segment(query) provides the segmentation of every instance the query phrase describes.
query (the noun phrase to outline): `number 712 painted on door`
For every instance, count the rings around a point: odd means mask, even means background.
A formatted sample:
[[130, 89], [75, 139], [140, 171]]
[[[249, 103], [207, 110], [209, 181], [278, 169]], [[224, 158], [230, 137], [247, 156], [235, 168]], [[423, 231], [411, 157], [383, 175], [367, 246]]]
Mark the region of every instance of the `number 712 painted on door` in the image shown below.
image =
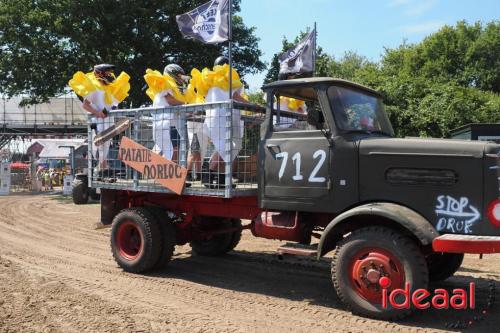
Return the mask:
[[[319, 158], [317, 163], [310, 174], [308, 178], [308, 182], [315, 183], [321, 183], [326, 181], [326, 177], [317, 177], [317, 174], [323, 165], [326, 159], [326, 152], [323, 150], [316, 150], [313, 155], [313, 160]], [[304, 178], [301, 172], [301, 153], [297, 151], [292, 157], [292, 162], [295, 166], [295, 174], [291, 177], [295, 181], [300, 181]], [[275, 155], [276, 160], [283, 159], [279, 171], [278, 175], [280, 182], [284, 174], [288, 160], [289, 152], [280, 152]]]

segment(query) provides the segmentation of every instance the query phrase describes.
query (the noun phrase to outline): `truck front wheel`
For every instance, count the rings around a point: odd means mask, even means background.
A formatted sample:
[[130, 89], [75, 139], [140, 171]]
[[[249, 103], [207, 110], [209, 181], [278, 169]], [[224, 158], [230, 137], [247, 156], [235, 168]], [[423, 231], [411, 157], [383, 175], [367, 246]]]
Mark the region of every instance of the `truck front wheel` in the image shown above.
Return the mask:
[[[234, 249], [240, 241], [242, 230], [238, 230], [232, 232], [219, 234], [215, 234], [206, 240], [193, 240], [190, 244], [194, 252], [199, 255], [210, 256], [217, 256], [222, 255]], [[204, 223], [211, 229], [204, 231], [214, 231], [231, 228], [241, 228], [241, 220], [235, 219], [205, 218], [211, 220]]]
[[[387, 288], [387, 295], [394, 289], [404, 289], [407, 282], [410, 287], [410, 292], [419, 288], [426, 288], [428, 284], [428, 269], [424, 256], [415, 242], [411, 239], [394, 230], [384, 227], [366, 227], [354, 231], [341, 241], [334, 254], [332, 265], [332, 278], [335, 289], [339, 297], [353, 313], [377, 319], [391, 320], [400, 319], [411, 314], [411, 309], [396, 309], [387, 301], [387, 306], [383, 306], [382, 299], [382, 288]], [[396, 299], [399, 305], [402, 300]]]
[[114, 259], [122, 269], [128, 272], [139, 273], [152, 269], [159, 260], [162, 247], [162, 241], [161, 232], [156, 218], [145, 208], [132, 208], [122, 210], [113, 220], [111, 234], [111, 247]]
[[464, 254], [448, 253], [441, 253], [433, 252], [427, 259], [429, 270], [429, 280], [434, 282], [438, 281], [442, 281], [454, 275], [459, 268], [462, 264], [464, 258]]

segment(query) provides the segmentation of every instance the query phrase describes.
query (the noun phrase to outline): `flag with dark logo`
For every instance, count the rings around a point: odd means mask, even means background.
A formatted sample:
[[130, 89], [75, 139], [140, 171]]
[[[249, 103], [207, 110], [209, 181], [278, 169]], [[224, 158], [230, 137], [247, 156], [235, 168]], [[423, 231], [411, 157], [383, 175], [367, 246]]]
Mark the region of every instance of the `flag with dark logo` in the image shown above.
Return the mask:
[[208, 44], [214, 44], [224, 42], [229, 39], [229, 0], [212, 0], [198, 7], [187, 13], [175, 16], [180, 31], [185, 38], [192, 38]]
[[278, 57], [280, 64], [280, 74], [297, 73], [304, 73], [313, 72], [314, 68], [314, 48], [315, 30], [313, 30], [302, 39], [297, 45], [283, 53]]

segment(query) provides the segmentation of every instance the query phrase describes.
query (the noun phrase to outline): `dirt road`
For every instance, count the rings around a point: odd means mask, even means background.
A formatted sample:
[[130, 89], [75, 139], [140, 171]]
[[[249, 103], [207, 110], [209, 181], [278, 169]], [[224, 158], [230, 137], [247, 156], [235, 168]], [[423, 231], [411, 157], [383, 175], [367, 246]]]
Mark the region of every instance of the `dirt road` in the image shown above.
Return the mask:
[[[311, 259], [279, 259], [274, 252], [279, 242], [256, 239], [246, 232], [240, 245], [229, 255], [219, 258], [193, 257], [188, 246], [179, 247], [169, 267], [154, 274], [144, 276], [125, 273], [119, 269], [112, 259], [109, 247], [109, 229], [95, 230], [93, 224], [98, 221], [99, 204], [76, 206], [69, 199], [54, 195], [20, 196], [0, 197], [0, 332], [287, 332], [404, 332], [447, 331], [445, 324], [471, 318], [480, 311], [424, 311], [402, 322], [394, 323], [366, 319], [352, 315], [343, 308], [331, 285], [328, 260], [317, 262]], [[478, 308], [484, 308], [489, 291], [488, 279], [496, 282], [496, 298], [500, 303], [500, 255], [493, 255], [479, 261], [476, 256], [468, 256], [457, 276], [438, 286], [464, 288], [471, 281], [476, 283]], [[495, 332], [500, 326], [500, 307], [498, 303], [494, 313], [487, 313], [484, 319], [473, 324], [467, 332]]]

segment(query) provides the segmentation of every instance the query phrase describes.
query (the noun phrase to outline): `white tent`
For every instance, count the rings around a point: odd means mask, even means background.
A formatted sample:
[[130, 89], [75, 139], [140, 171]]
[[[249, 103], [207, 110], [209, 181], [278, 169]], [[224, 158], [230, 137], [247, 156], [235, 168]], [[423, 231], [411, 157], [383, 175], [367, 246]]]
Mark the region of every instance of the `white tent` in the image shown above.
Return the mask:
[[85, 144], [85, 139], [39, 139], [33, 141], [33, 144], [37, 142], [44, 147], [39, 156], [40, 158], [55, 159], [64, 159], [69, 158], [70, 152], [70, 148], [60, 148], [60, 146], [73, 146], [77, 149]]

